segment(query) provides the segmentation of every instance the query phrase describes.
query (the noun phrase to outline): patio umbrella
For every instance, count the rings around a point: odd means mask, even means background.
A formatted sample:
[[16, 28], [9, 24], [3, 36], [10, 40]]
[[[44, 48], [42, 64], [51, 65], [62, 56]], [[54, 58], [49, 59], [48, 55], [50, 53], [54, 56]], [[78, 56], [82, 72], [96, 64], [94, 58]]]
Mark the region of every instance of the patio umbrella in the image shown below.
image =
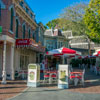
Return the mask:
[[64, 57], [67, 56], [68, 57], [77, 55], [81, 55], [81, 53], [79, 52], [68, 48], [62, 47], [63, 48], [55, 49], [54, 49], [45, 53], [48, 55], [58, 56], [62, 56], [63, 58], [63, 64], [64, 62]]
[[98, 52], [93, 53], [93, 56], [98, 56], [96, 57], [100, 56], [100, 51], [96, 51]]
[[81, 55], [81, 53], [79, 52], [68, 48], [62, 47], [63, 48], [55, 49], [54, 49], [45, 53], [48, 55], [52, 55], [57, 56], [67, 55], [71, 56], [72, 55]]

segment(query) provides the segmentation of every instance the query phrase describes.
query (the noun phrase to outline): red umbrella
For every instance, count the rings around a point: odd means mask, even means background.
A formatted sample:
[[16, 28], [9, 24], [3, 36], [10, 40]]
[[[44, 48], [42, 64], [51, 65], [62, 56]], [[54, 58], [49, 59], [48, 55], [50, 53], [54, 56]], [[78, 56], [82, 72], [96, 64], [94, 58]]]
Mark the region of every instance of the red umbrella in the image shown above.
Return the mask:
[[96, 57], [100, 56], [100, 51], [98, 51], [94, 53], [93, 56], [98, 56]]
[[74, 50], [67, 48], [63, 47], [61, 48], [52, 50], [47, 52], [46, 54], [49, 55], [59, 56], [64, 55], [81, 55], [81, 53]]

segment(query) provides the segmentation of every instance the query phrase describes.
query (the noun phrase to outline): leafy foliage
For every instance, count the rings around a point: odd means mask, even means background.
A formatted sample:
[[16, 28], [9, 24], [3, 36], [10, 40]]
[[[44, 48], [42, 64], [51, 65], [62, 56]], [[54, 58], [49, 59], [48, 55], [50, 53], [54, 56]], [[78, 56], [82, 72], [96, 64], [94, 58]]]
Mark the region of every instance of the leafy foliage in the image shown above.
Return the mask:
[[60, 15], [61, 17], [66, 19], [69, 20], [69, 30], [70, 28], [73, 32], [73, 35], [81, 35], [85, 34], [85, 28], [86, 28], [84, 23], [83, 18], [85, 11], [86, 7], [87, 9], [87, 4], [85, 3], [81, 3], [83, 2], [79, 3], [75, 5], [73, 5], [64, 9], [64, 12]]
[[87, 28], [86, 34], [87, 32], [87, 34], [90, 38], [92, 40], [95, 42], [100, 42], [100, 0], [91, 0], [87, 9], [86, 8], [86, 12], [84, 16], [84, 21]]
[[59, 28], [63, 30], [72, 30], [74, 36], [75, 35], [83, 35], [85, 32], [85, 28], [86, 28], [83, 20], [83, 16], [85, 12], [85, 8], [87, 7], [87, 4], [83, 3], [78, 3], [78, 4], [68, 7], [63, 10], [62, 14], [60, 14], [60, 18], [56, 19], [53, 20], [48, 22], [46, 25], [48, 28], [53, 28], [54, 29], [57, 24]]

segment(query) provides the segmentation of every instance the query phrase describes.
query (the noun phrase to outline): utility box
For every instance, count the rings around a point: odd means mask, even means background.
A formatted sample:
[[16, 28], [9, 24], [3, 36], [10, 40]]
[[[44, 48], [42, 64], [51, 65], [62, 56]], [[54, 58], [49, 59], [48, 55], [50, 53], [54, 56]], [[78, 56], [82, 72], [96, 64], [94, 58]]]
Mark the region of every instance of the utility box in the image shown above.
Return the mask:
[[40, 84], [40, 65], [38, 64], [29, 64], [28, 67], [28, 75], [27, 86], [32, 87], [38, 87]]
[[69, 68], [68, 70], [68, 65], [59, 65], [58, 76], [58, 88], [62, 89], [66, 89], [69, 88], [68, 77], [69, 70], [68, 72]]

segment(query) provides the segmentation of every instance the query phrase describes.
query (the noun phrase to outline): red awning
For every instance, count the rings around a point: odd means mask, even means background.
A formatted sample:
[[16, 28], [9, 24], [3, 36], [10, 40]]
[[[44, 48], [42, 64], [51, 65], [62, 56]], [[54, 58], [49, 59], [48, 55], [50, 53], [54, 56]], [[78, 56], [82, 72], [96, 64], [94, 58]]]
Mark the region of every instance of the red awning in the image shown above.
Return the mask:
[[36, 43], [35, 40], [31, 39], [16, 39], [16, 47], [19, 48], [27, 48], [28, 47], [36, 51], [41, 52], [45, 52], [45, 47], [42, 46], [41, 43]]

